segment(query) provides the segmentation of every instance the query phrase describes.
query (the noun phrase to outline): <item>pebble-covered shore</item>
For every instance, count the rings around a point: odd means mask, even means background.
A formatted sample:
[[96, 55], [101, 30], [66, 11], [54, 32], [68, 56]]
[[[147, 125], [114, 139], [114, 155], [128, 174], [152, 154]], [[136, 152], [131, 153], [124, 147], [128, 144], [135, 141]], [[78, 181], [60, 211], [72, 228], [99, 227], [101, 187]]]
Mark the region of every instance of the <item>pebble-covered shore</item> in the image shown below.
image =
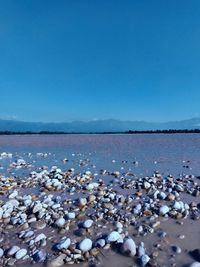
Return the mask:
[[[96, 168], [92, 171], [81, 172], [72, 167], [66, 168], [62, 169], [56, 166], [49, 168], [45, 166], [33, 170], [25, 177], [4, 174], [3, 167], [0, 174], [0, 266], [29, 266], [33, 264], [39, 264], [54, 267], [68, 265], [87, 264], [83, 266], [103, 266], [102, 262], [109, 250], [132, 261], [131, 266], [180, 266], [176, 259], [185, 252], [192, 259], [183, 266], [200, 267], [200, 237], [196, 237], [199, 242], [199, 246], [187, 251], [179, 245], [181, 241], [187, 239], [187, 229], [181, 234], [177, 235], [177, 243], [171, 243], [168, 239], [169, 232], [163, 231], [162, 225], [175, 223], [180, 227], [188, 222], [200, 228], [200, 176], [182, 174], [178, 176], [169, 175], [164, 176], [156, 170], [151, 176], [137, 177], [132, 171], [124, 172], [123, 168], [112, 171]], [[32, 166], [32, 162], [19, 157], [14, 161], [12, 153], [2, 152], [0, 156], [0, 160], [10, 159], [9, 168], [13, 170], [22, 169], [28, 169]], [[161, 260], [167, 247], [166, 255], [172, 257], [167, 261]], [[79, 163], [84, 165], [84, 159]], [[136, 166], [139, 162], [133, 162]], [[62, 161], [67, 162], [67, 158]]]

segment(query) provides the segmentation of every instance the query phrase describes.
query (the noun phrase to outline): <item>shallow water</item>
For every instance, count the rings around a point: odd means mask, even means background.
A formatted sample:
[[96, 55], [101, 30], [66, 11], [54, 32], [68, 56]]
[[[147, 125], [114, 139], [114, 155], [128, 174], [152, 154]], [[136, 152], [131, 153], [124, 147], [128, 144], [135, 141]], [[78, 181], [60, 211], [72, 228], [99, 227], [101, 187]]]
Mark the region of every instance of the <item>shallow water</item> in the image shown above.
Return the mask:
[[[183, 172], [197, 174], [200, 170], [200, 134], [148, 134], [126, 135], [89, 135], [28, 135], [6, 136], [0, 136], [0, 150], [8, 152], [17, 153], [21, 156], [28, 157], [23, 153], [33, 153], [29, 161], [37, 160], [34, 165], [37, 166], [44, 164], [49, 166], [55, 164], [58, 166], [63, 166], [62, 159], [66, 157], [69, 161], [65, 167], [79, 167], [78, 159], [89, 159], [88, 165], [82, 167], [82, 169], [91, 169], [92, 165], [96, 165], [98, 169], [105, 168], [111, 171], [122, 167], [126, 170], [131, 169], [138, 175], [150, 174], [156, 170], [166, 174], [171, 173], [178, 174]], [[40, 157], [40, 161], [33, 155], [38, 152], [52, 153], [45, 158]], [[139, 161], [138, 165], [133, 164], [134, 161]], [[183, 165], [188, 165], [189, 169], [183, 167]], [[127, 162], [122, 164], [122, 160]], [[182, 161], [190, 161], [185, 163]]]

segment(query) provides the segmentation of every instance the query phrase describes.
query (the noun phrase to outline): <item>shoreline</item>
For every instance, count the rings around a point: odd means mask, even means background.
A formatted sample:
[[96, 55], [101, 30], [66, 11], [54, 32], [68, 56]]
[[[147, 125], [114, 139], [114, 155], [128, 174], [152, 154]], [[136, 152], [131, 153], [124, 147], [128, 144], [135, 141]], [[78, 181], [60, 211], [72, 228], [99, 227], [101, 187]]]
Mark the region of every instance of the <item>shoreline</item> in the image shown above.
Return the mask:
[[4, 131], [0, 131], [0, 136], [5, 135], [124, 135], [151, 134], [194, 134], [198, 134], [200, 133], [200, 129], [189, 130], [185, 129], [183, 130], [171, 129], [169, 130], [150, 130], [140, 131], [134, 130], [136, 131], [131, 130], [127, 131], [111, 132], [108, 131], [104, 132], [61, 132], [41, 131], [35, 132], [27, 131]]

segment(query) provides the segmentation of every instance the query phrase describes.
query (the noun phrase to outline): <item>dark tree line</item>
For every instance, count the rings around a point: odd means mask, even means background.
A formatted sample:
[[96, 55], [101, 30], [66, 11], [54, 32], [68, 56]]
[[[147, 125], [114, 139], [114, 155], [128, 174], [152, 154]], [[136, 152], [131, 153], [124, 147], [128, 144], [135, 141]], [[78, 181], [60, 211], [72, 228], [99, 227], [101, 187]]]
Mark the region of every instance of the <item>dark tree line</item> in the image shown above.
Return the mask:
[[37, 132], [27, 131], [23, 132], [17, 131], [0, 131], [0, 135], [33, 135], [37, 134], [42, 135], [46, 134], [50, 135], [55, 134], [167, 134], [186, 133], [200, 133], [200, 129], [194, 129], [190, 130], [186, 129], [180, 130], [172, 129], [168, 129], [170, 130], [141, 130], [143, 131], [135, 130], [131, 130], [123, 132], [55, 132], [43, 131]]
[[200, 129], [189, 129], [191, 130], [187, 129], [178, 130], [174, 129], [171, 129], [167, 130], [154, 130], [142, 131], [138, 131], [130, 130], [124, 133], [131, 134], [143, 133], [154, 134], [159, 133], [168, 134], [183, 133], [200, 133]]

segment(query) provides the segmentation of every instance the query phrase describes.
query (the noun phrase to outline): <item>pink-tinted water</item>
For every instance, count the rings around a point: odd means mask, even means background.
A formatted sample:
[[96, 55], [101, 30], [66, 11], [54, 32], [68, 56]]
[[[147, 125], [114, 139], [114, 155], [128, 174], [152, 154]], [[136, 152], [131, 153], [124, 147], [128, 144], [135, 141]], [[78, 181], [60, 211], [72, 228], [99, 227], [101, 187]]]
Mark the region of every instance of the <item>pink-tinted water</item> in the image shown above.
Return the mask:
[[[97, 168], [110, 169], [110, 170], [121, 167], [122, 165], [122, 161], [128, 161], [122, 166], [126, 169], [132, 168], [139, 175], [151, 174], [153, 171], [158, 170], [162, 173], [169, 173], [178, 174], [182, 172], [188, 173], [199, 174], [200, 170], [200, 134], [148, 134], [126, 135], [89, 135], [28, 135], [0, 136], [0, 151], [7, 151], [20, 154], [21, 157], [23, 153], [32, 152], [30, 153], [43, 152], [52, 153], [52, 156], [44, 159], [40, 158], [40, 163], [49, 165], [57, 163], [57, 165], [61, 165], [61, 160], [64, 158], [68, 158], [71, 162], [68, 166], [72, 165], [72, 161], [74, 162], [79, 159], [88, 158], [91, 164], [95, 164]], [[139, 165], [132, 165], [133, 161], [138, 161]], [[182, 167], [187, 164], [188, 164], [191, 169]], [[86, 166], [90, 169], [90, 164]], [[182, 161], [188, 161], [186, 164]], [[111, 160], [115, 160], [114, 164]]]

